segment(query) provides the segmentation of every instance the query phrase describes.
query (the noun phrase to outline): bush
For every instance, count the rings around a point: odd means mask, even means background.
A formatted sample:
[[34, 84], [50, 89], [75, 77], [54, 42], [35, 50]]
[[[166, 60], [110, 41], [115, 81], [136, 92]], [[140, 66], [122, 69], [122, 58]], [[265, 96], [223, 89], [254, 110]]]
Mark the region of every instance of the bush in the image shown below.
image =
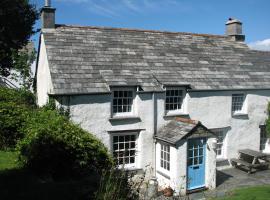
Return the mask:
[[30, 91], [23, 89], [12, 89], [4, 87], [0, 87], [0, 102], [11, 102], [16, 103], [22, 105], [31, 106], [35, 106], [35, 96]]
[[40, 109], [28, 118], [24, 130], [26, 137], [18, 143], [18, 148], [20, 152], [20, 160], [25, 166], [30, 168], [37, 173], [43, 175], [48, 175], [54, 178], [63, 177], [76, 177], [88, 174], [94, 171], [98, 171], [104, 168], [108, 167], [112, 164], [112, 160], [105, 147], [99, 140], [89, 133], [85, 131], [78, 126], [71, 123], [67, 117], [60, 115], [57, 111], [45, 109]]
[[26, 117], [28, 116], [31, 111], [35, 106], [35, 99], [33, 94], [29, 91], [22, 89], [12, 89], [4, 87], [0, 87], [0, 149], [12, 148], [16, 145], [17, 141], [23, 138], [24, 134], [20, 129], [24, 125]]
[[0, 149], [3, 150], [9, 148], [14, 148], [19, 139], [20, 141], [24, 136], [23, 131], [22, 133], [21, 128], [24, 124], [26, 119], [30, 112], [29, 108], [23, 105], [18, 104], [14, 102], [4, 102], [0, 101]]

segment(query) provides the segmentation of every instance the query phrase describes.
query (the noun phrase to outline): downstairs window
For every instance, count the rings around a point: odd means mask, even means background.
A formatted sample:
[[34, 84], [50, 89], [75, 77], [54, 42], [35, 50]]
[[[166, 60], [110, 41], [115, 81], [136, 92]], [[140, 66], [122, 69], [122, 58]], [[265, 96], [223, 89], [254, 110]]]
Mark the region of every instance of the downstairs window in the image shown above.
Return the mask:
[[126, 167], [135, 167], [136, 157], [136, 151], [137, 151], [136, 147], [137, 145], [136, 144], [137, 134], [133, 134], [131, 133], [129, 134], [113, 135], [113, 139], [112, 137], [113, 143], [113, 152], [114, 158], [115, 158], [118, 165], [123, 165]]

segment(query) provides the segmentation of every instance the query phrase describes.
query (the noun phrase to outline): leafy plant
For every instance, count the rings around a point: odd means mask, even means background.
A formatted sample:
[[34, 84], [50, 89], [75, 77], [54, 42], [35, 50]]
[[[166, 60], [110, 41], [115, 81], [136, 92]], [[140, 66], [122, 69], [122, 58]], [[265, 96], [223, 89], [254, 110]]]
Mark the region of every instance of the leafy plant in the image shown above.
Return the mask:
[[0, 87], [0, 102], [12, 102], [17, 104], [24, 105], [32, 107], [35, 107], [35, 97], [32, 92], [28, 91], [30, 90], [20, 89], [12, 89], [4, 87]]
[[66, 116], [60, 115], [57, 111], [44, 109], [41, 109], [27, 118], [26, 125], [23, 130], [26, 136], [24, 139], [19, 142], [18, 147], [20, 154], [20, 160], [25, 166], [30, 168], [39, 174], [51, 176], [55, 178], [62, 177], [78, 177], [94, 172], [99, 172], [103, 169], [112, 165], [112, 159], [108, 153], [106, 147], [95, 137], [78, 126], [71, 123]]
[[129, 200], [138, 199], [138, 192], [137, 194], [135, 188], [132, 188], [131, 177], [133, 175], [123, 169], [113, 169], [113, 168], [109, 170], [104, 170], [100, 181], [100, 185], [98, 190], [95, 194], [95, 199], [98, 200]]
[[0, 149], [14, 148], [18, 141], [24, 137], [23, 131], [22, 133], [21, 128], [24, 124], [26, 119], [30, 112], [30, 109], [23, 105], [18, 104], [15, 102], [6, 102], [0, 101]]
[[[34, 5], [30, 4], [29, 0], [1, 0], [0, 7], [0, 28], [1, 26], [0, 33], [0, 74], [6, 77], [10, 75], [11, 69], [15, 69], [18, 59], [14, 59], [14, 55], [19, 55], [19, 50], [26, 46], [29, 42], [30, 37], [35, 33], [34, 27], [35, 21], [39, 18], [38, 12]], [[23, 64], [20, 68], [24, 66]], [[24, 72], [20, 70], [19, 72]], [[27, 68], [30, 66], [26, 66]]]

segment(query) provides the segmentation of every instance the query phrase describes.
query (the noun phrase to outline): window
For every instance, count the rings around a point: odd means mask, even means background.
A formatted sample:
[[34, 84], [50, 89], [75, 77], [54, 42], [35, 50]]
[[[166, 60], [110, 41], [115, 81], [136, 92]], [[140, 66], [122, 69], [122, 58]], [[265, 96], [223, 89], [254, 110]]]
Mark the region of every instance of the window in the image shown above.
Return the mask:
[[166, 89], [166, 96], [165, 107], [166, 111], [181, 110], [182, 108], [183, 97], [184, 93], [182, 89]]
[[137, 135], [135, 134], [127, 134], [125, 135], [114, 135], [113, 138], [113, 154], [118, 164], [118, 165], [122, 165], [129, 166], [135, 165], [136, 155], [136, 139]]
[[260, 126], [260, 149], [262, 152], [265, 148], [267, 140], [266, 130], [266, 126], [265, 125], [261, 125], [263, 126]]
[[132, 112], [133, 96], [133, 91], [131, 90], [117, 90], [113, 91], [113, 101], [112, 105], [113, 109], [113, 114], [122, 113], [130, 113]]
[[223, 158], [225, 157], [224, 153], [225, 151], [225, 147], [224, 143], [226, 135], [226, 131], [222, 129], [216, 129], [212, 131], [216, 134], [217, 138], [217, 149], [216, 147], [217, 158]]
[[232, 94], [232, 111], [233, 113], [237, 112], [241, 112], [243, 110], [244, 98], [245, 100], [244, 94]]
[[168, 145], [161, 144], [161, 152], [160, 157], [161, 155], [160, 160], [160, 167], [165, 169], [169, 171], [170, 169], [170, 146]]

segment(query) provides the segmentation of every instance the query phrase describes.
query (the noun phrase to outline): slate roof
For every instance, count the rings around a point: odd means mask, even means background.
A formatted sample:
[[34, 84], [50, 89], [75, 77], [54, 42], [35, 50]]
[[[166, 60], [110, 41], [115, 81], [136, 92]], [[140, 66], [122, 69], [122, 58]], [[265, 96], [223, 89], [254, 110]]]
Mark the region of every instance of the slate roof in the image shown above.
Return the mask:
[[159, 130], [158, 131], [156, 136], [155, 137], [160, 140], [173, 144], [174, 144], [183, 138], [189, 133], [196, 127], [201, 124], [200, 123], [200, 122], [192, 120], [180, 118], [174, 118], [176, 119], [172, 120], [166, 125]]
[[111, 86], [123, 86], [127, 85], [140, 86], [145, 91], [162, 91], [162, 85], [191, 85], [192, 89], [198, 90], [249, 89], [261, 89], [270, 88], [270, 52], [251, 51], [245, 43], [231, 41], [227, 36], [171, 32], [154, 31], [95, 27], [81, 27], [61, 25], [57, 25], [56, 29], [43, 29], [42, 33], [44, 37], [53, 86], [53, 94], [76, 94], [85, 93], [108, 92]]

